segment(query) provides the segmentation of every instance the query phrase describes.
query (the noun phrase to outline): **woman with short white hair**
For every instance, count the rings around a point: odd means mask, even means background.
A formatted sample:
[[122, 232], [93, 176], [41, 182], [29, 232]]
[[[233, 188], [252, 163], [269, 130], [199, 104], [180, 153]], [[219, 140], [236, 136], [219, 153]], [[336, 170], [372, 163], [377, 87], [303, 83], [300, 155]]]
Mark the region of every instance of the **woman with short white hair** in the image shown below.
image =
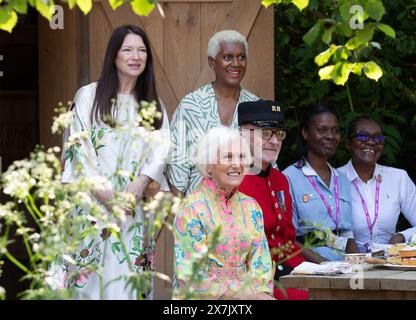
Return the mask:
[[171, 134], [172, 147], [167, 169], [167, 176], [173, 192], [186, 194], [193, 191], [202, 179], [202, 176], [197, 169], [190, 161], [190, 153], [201, 136], [210, 129], [222, 125], [237, 129], [237, 105], [242, 102], [260, 100], [257, 96], [242, 88], [240, 84], [244, 77], [247, 65], [248, 44], [245, 38], [238, 32], [234, 30], [224, 30], [214, 34], [209, 41], [207, 53], [209, 67], [214, 71], [215, 80], [186, 95], [181, 101], [172, 117]]
[[242, 181], [248, 166], [252, 160], [249, 147], [236, 130], [222, 126], [212, 129], [198, 141], [192, 159], [196, 166], [204, 177], [196, 189], [189, 193], [182, 203], [174, 222], [175, 256], [175, 276], [177, 280], [173, 294], [174, 299], [273, 299], [273, 267], [265, 234], [262, 211], [255, 200], [238, 191], [238, 187]]

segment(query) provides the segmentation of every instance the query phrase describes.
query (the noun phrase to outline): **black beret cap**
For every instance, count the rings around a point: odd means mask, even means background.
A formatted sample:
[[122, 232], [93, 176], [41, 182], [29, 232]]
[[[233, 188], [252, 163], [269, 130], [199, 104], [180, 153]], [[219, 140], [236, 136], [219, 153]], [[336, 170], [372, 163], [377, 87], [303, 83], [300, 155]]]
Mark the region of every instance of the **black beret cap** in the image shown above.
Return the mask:
[[278, 102], [269, 100], [260, 100], [256, 101], [243, 102], [238, 105], [238, 125], [240, 126], [246, 124], [253, 124], [265, 128], [280, 128], [284, 129], [283, 126], [284, 120], [285, 120], [282, 108]]

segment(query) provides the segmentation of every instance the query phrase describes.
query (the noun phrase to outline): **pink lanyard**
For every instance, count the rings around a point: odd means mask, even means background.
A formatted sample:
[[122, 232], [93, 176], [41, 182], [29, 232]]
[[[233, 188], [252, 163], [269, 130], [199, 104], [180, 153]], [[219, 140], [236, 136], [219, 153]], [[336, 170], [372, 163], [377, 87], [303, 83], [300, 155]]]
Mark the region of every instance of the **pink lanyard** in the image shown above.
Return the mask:
[[333, 222], [335, 223], [336, 227], [337, 235], [339, 232], [340, 216], [340, 212], [339, 193], [338, 186], [337, 177], [333, 171], [334, 181], [335, 198], [336, 204], [336, 216], [337, 214], [336, 220], [330, 206], [329, 205], [323, 194], [311, 176], [307, 176], [312, 185], [320, 196]]
[[375, 212], [374, 219], [372, 223], [370, 218], [368, 209], [364, 199], [361, 193], [360, 193], [356, 179], [353, 182], [353, 183], [361, 199], [362, 206], [366, 217], [367, 223], [370, 232], [370, 236], [372, 239], [373, 232], [373, 228], [378, 217], [379, 207], [379, 195], [380, 183], [379, 179], [376, 179], [376, 185], [375, 206]]

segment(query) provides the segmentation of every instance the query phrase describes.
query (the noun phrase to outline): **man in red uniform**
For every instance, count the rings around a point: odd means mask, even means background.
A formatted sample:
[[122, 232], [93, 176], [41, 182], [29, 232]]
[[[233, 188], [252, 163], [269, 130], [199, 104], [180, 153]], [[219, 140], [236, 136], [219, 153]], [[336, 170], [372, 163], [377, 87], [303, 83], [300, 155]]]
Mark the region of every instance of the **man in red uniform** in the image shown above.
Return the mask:
[[[293, 268], [303, 262], [304, 258], [300, 252], [300, 248], [295, 242], [296, 235], [292, 220], [292, 202], [287, 178], [279, 171], [271, 166], [277, 159], [282, 143], [286, 136], [286, 131], [283, 127], [284, 116], [277, 102], [261, 100], [257, 101], [240, 103], [238, 107], [238, 123], [243, 135], [250, 140], [250, 147], [254, 157], [254, 165], [239, 187], [239, 191], [255, 199], [261, 207], [263, 214], [265, 231], [272, 257], [277, 266], [275, 276], [276, 281], [282, 276], [290, 273]], [[286, 289], [281, 290], [275, 284], [275, 295], [277, 299], [300, 300], [308, 299], [307, 291], [296, 289]]]

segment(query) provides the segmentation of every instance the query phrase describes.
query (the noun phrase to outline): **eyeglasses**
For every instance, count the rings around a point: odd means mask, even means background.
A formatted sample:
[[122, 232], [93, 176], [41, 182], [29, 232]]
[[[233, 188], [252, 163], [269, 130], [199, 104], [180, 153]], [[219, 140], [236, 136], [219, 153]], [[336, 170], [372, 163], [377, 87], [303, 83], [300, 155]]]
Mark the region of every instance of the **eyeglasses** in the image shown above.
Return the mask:
[[371, 134], [365, 131], [357, 131], [351, 135], [350, 138], [352, 138], [354, 137], [359, 141], [363, 143], [367, 142], [371, 139], [377, 144], [384, 144], [385, 140], [386, 137], [384, 135], [380, 134]]
[[286, 137], [286, 131], [281, 129], [262, 129], [260, 128], [256, 129], [252, 128], [248, 128], [244, 130], [254, 131], [257, 130], [261, 130], [262, 132], [262, 139], [266, 140], [270, 140], [273, 135], [274, 133], [279, 141], [283, 141]]
[[286, 131], [279, 129], [261, 129], [262, 131], [262, 139], [266, 140], [270, 140], [275, 133], [277, 140], [282, 141], [286, 138]]

